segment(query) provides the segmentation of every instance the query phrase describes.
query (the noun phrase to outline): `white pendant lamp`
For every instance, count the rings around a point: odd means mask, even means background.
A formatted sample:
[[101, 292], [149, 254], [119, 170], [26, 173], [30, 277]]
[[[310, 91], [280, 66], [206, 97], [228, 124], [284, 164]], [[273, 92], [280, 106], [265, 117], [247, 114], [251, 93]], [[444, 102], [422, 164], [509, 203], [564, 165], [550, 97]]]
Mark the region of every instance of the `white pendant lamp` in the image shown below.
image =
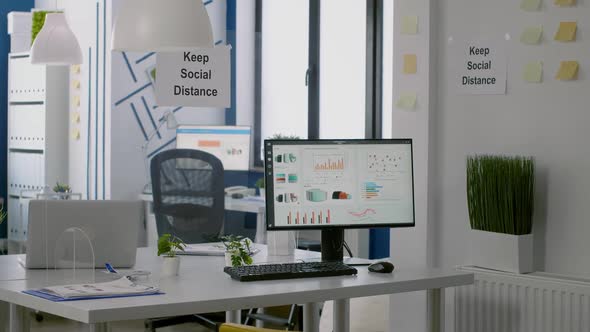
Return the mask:
[[213, 35], [210, 20], [202, 0], [123, 0], [113, 29], [112, 50], [123, 51], [151, 52], [168, 51], [197, 47], [213, 47]]
[[31, 49], [31, 63], [35, 64], [54, 65], [69, 65], [80, 64], [83, 62], [82, 57], [82, 53], [78, 42], [74, 34], [67, 24], [66, 18], [63, 13], [48, 13], [45, 18], [45, 22], [41, 30], [36, 37]]

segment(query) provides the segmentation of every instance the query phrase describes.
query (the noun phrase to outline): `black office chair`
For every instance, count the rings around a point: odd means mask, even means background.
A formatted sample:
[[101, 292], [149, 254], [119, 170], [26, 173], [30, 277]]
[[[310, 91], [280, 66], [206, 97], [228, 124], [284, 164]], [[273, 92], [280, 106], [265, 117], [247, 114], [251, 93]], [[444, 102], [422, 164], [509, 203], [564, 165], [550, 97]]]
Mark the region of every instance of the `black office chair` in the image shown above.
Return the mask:
[[[186, 243], [192, 243], [217, 242], [223, 229], [224, 213], [224, 170], [221, 161], [216, 157], [203, 151], [184, 149], [176, 149], [159, 153], [151, 160], [151, 174], [153, 198], [153, 210], [156, 220], [158, 236], [165, 234], [171, 234], [181, 239]], [[194, 315], [146, 320], [146, 330], [153, 331], [159, 328], [192, 322], [197, 322], [214, 330], [217, 322], [224, 319], [223, 313], [218, 314]], [[294, 322], [295, 304], [289, 311], [288, 318], [281, 318], [251, 310], [246, 316], [248, 324], [250, 319], [273, 323], [285, 327], [290, 331], [295, 326]]]
[[[199, 243], [219, 241], [219, 237], [223, 229], [224, 217], [224, 170], [221, 161], [216, 157], [203, 151], [184, 149], [175, 149], [159, 153], [151, 160], [151, 174], [153, 198], [153, 210], [156, 220], [158, 236], [165, 234], [171, 234], [181, 239], [186, 243]], [[147, 320], [145, 324], [146, 330], [153, 331], [159, 328], [191, 322], [196, 322], [215, 330], [218, 321], [225, 318], [223, 313], [217, 314], [193, 315]]]
[[156, 220], [158, 235], [171, 234], [181, 239], [186, 243], [198, 243], [211, 242], [217, 240], [223, 228], [224, 214], [224, 170], [221, 161], [216, 157], [203, 151], [184, 149], [175, 149], [160, 153], [151, 160], [151, 172], [153, 199], [153, 207]]

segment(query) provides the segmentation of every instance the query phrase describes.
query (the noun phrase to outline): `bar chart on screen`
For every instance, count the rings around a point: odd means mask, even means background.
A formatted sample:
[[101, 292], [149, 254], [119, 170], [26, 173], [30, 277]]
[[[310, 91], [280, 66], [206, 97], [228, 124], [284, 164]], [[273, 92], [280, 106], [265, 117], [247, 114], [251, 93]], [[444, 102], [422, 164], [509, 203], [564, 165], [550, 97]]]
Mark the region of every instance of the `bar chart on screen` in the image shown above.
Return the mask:
[[314, 171], [345, 171], [345, 158], [343, 154], [314, 154]]
[[332, 224], [332, 213], [331, 209], [307, 209], [303, 210], [291, 210], [287, 213], [286, 217], [287, 225], [307, 225]]
[[378, 184], [377, 182], [370, 181], [364, 183], [361, 195], [364, 199], [375, 199], [380, 197], [384, 186]]

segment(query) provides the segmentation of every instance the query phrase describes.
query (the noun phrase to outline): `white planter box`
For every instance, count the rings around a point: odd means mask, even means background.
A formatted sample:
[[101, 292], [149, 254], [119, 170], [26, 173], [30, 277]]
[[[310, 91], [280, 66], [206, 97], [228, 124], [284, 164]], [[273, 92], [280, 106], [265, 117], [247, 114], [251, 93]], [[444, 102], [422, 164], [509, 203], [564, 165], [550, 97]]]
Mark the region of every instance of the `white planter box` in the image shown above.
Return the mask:
[[233, 266], [231, 258], [232, 253], [230, 252], [225, 252], [224, 254], [225, 262], [225, 266], [227, 267], [231, 267]]
[[162, 262], [160, 276], [162, 278], [178, 276], [179, 275], [180, 263], [180, 257], [176, 256], [174, 257], [164, 257], [162, 258]]
[[533, 235], [514, 235], [482, 231], [478, 230], [471, 230], [470, 237], [470, 243], [471, 265], [491, 269], [515, 273], [527, 273], [534, 272], [533, 263]]

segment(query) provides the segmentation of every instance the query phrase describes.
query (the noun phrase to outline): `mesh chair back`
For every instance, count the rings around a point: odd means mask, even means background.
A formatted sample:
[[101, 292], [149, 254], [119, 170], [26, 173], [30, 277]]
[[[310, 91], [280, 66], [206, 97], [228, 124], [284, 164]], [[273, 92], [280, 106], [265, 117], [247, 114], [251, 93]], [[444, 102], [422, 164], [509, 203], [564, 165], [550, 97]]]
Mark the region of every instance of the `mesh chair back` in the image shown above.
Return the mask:
[[155, 156], [151, 162], [151, 170], [152, 188], [154, 203], [153, 207], [156, 220], [158, 235], [169, 234], [176, 236], [187, 243], [198, 243], [209, 242], [217, 240], [223, 228], [224, 208], [224, 178], [223, 165], [217, 157], [203, 151], [184, 149], [175, 149], [162, 152]]

